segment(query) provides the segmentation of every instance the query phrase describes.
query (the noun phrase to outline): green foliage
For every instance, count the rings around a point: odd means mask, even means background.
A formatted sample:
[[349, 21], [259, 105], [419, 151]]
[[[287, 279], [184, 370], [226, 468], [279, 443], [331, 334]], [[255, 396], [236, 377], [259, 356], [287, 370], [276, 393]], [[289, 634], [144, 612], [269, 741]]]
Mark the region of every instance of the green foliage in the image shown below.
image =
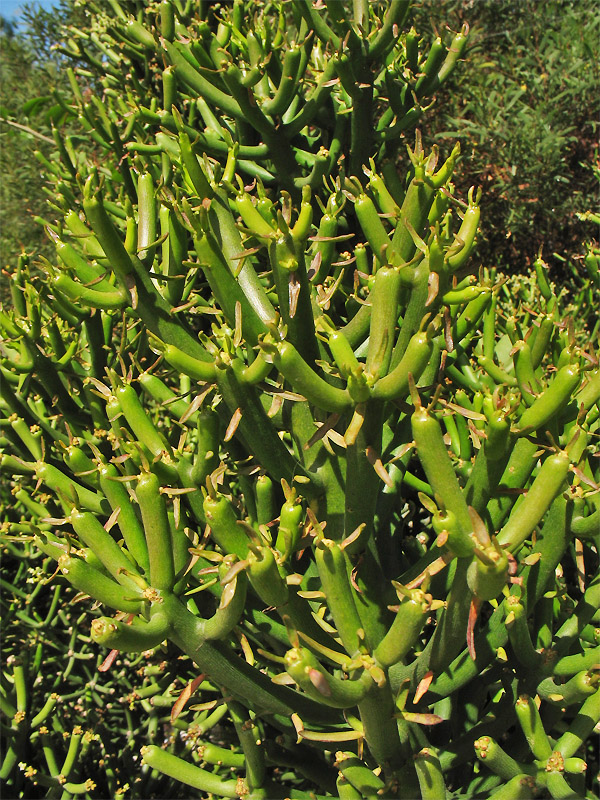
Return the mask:
[[440, 95], [426, 122], [427, 133], [441, 143], [448, 138], [461, 141], [465, 158], [456, 178], [459, 186], [467, 186], [475, 180], [484, 188], [482, 237], [477, 251], [482, 261], [512, 273], [524, 272], [533, 262], [542, 246], [556, 280], [568, 284], [570, 269], [564, 270], [564, 259], [576, 254], [581, 240], [590, 234], [577, 218], [576, 211], [597, 206], [598, 182], [590, 167], [597, 159], [600, 65], [600, 23], [593, 0], [571, 0], [461, 3], [448, 2], [425, 2], [413, 10], [419, 30], [424, 24], [460, 26], [466, 18], [470, 26], [467, 69], [456, 73], [452, 87]]
[[0, 188], [1, 242], [0, 258], [3, 265], [22, 249], [37, 249], [44, 246], [44, 237], [39, 225], [35, 223], [33, 216], [44, 211], [45, 199], [41, 191], [42, 178], [39, 164], [32, 155], [35, 148], [48, 152], [51, 141], [49, 125], [36, 132], [25, 130], [17, 125], [29, 128], [29, 120], [23, 114], [23, 106], [39, 93], [39, 88], [47, 79], [45, 72], [35, 66], [34, 59], [20, 38], [3, 33], [0, 51], [0, 84], [2, 88], [0, 168], [3, 176]]
[[[59, 774], [65, 776], [64, 793], [96, 797], [188, 797], [181, 785], [162, 776], [139, 772], [138, 740], [163, 745], [165, 725], [172, 731], [171, 748], [180, 735], [187, 736], [187, 726], [171, 722], [170, 711], [179, 694], [195, 675], [180, 658], [167, 659], [166, 653], [106, 657], [87, 634], [90, 614], [70, 585], [52, 579], [56, 564], [31, 546], [4, 541], [2, 561], [2, 624], [4, 663], [2, 678], [3, 748], [2, 777], [8, 797], [45, 798], [57, 782], [51, 778]], [[111, 661], [108, 672], [101, 666]]]
[[[406, 28], [406, 2], [313, 6], [304, 2], [209, 4], [166, 2], [86, 3], [87, 29], [71, 28], [62, 50], [79, 60], [56, 104], [81, 132], [60, 134], [46, 165], [52, 192], [47, 232], [55, 251], [33, 271], [23, 257], [9, 276], [13, 308], [2, 310], [1, 467], [14, 486], [11, 510], [6, 510], [11, 548], [24, 539], [56, 563], [63, 580], [103, 608], [91, 623], [91, 641], [137, 666], [141, 652], [177, 671], [177, 651], [194, 664], [178, 703], [162, 680], [153, 704], [172, 707], [163, 743], [155, 738], [158, 716], [136, 711], [136, 748], [142, 748], [140, 774], [225, 798], [496, 798], [537, 793], [592, 797], [584, 761], [600, 714], [598, 682], [598, 460], [600, 377], [596, 352], [574, 324], [597, 289], [597, 262], [587, 258], [569, 324], [565, 303], [539, 258], [530, 278], [511, 293], [495, 270], [479, 268], [474, 256], [482, 195], [472, 187], [462, 195], [452, 182], [459, 149], [441, 154], [412, 130], [464, 51], [466, 28], [430, 43]], [[29, 776], [36, 791], [94, 797], [94, 788], [63, 782], [60, 767], [45, 755], [38, 773]], [[10, 787], [27, 797], [27, 788], [8, 757], [1, 766]], [[152, 674], [125, 677], [141, 698]], [[15, 672], [2, 691], [10, 712], [14, 701]], [[412, 145], [401, 160], [396, 151], [409, 130]]]
[[[35, 158], [36, 150], [44, 158], [50, 156], [55, 146], [52, 136], [52, 125], [61, 126], [65, 121], [64, 113], [56, 104], [53, 93], [61, 84], [61, 56], [52, 49], [59, 39], [59, 29], [68, 21], [75, 22], [79, 18], [71, 3], [62, 2], [49, 12], [28, 3], [23, 10], [23, 26], [18, 28], [3, 21], [0, 39], [0, 168], [2, 176], [0, 187], [0, 265], [3, 269], [19, 252], [48, 256], [51, 252], [39, 218], [45, 215], [47, 198], [44, 163]], [[6, 300], [6, 283], [2, 280], [2, 300]]]

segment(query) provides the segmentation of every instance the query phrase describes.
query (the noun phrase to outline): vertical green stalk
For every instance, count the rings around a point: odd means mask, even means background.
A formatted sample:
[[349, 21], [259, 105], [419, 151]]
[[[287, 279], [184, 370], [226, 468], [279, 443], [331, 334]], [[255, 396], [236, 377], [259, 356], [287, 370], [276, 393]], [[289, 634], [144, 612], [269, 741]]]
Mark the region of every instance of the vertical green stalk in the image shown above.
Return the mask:
[[289, 234], [277, 238], [269, 247], [269, 256], [279, 302], [279, 310], [282, 322], [286, 327], [286, 337], [296, 348], [307, 363], [312, 364], [319, 356], [319, 350], [315, 334], [315, 326], [311, 300], [311, 291], [305, 265], [304, 247], [295, 243]]
[[360, 525], [364, 525], [363, 533], [360, 538], [360, 548], [364, 549], [373, 529], [374, 519], [377, 500], [381, 486], [381, 479], [377, 474], [368, 456], [372, 453], [379, 455], [381, 451], [381, 444], [383, 409], [383, 402], [371, 401], [365, 405], [363, 422], [353, 443], [346, 447], [346, 471], [344, 528], [345, 536], [352, 534]]
[[152, 587], [158, 590], [171, 590], [175, 580], [175, 572], [170, 529], [165, 501], [160, 494], [160, 485], [157, 477], [152, 473], [145, 473], [139, 476], [136, 488], [136, 495], [140, 508], [148, 549], [150, 580]]

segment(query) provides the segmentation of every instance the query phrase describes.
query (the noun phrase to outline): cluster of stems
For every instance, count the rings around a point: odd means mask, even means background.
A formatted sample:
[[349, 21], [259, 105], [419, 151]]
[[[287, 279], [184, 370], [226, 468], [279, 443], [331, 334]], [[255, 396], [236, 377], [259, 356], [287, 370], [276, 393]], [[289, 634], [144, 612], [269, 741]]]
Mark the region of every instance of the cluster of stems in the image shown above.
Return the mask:
[[[144, 653], [175, 645], [204, 677], [189, 690], [218, 692], [219, 700], [200, 710], [200, 747], [187, 759], [182, 747], [144, 746], [143, 763], [202, 792], [224, 797], [440, 798], [466, 780], [472, 797], [526, 797], [538, 788], [560, 798], [583, 790], [583, 748], [600, 716], [597, 640], [582, 635], [598, 622], [597, 556], [593, 543], [599, 520], [597, 450], [600, 379], [596, 352], [574, 335], [541, 258], [536, 265], [535, 308], [507, 313], [502, 281], [474, 261], [481, 192], [455, 197], [452, 177], [460, 148], [444, 155], [424, 146], [419, 132], [402, 141], [465, 51], [467, 28], [427, 47], [408, 23], [409, 3], [324, 2], [197, 4], [179, 1], [89, 4], [93, 33], [72, 31], [64, 50], [89, 66], [69, 71], [71, 94], [55, 98], [89, 138], [89, 153], [57, 131], [57, 159], [48, 162], [52, 219], [44, 221], [57, 257], [33, 269], [23, 255], [10, 277], [13, 306], [2, 311], [1, 468], [15, 483], [11, 535], [29, 536], [73, 587], [103, 607], [91, 628], [92, 640], [109, 651]], [[238, 736], [234, 749], [220, 748], [201, 736], [227, 714]], [[573, 557], [581, 577], [578, 593], [557, 582], [557, 566]], [[519, 732], [512, 757], [497, 738], [511, 727]], [[80, 89], [88, 75], [102, 91]]]

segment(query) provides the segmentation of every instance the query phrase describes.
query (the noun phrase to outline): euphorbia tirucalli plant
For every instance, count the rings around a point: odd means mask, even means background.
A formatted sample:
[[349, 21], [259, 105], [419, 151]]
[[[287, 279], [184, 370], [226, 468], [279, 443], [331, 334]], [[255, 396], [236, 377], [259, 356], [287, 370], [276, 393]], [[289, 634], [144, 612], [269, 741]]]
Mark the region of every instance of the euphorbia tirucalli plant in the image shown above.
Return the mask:
[[[57, 158], [49, 163], [53, 217], [45, 222], [58, 256], [35, 275], [22, 258], [10, 279], [14, 306], [2, 312], [3, 472], [12, 476], [23, 517], [12, 533], [31, 537], [72, 585], [103, 606], [106, 615], [93, 620], [91, 636], [108, 651], [185, 653], [199, 671], [173, 716], [197, 687], [219, 695], [237, 734], [236, 745], [188, 752], [175, 736], [166, 747], [142, 746], [143, 763], [203, 792], [223, 797], [512, 797], [585, 795], [585, 746], [599, 718], [597, 623], [600, 588], [593, 537], [598, 525], [596, 449], [600, 379], [595, 351], [577, 346], [541, 257], [536, 264], [536, 307], [500, 314], [502, 284], [472, 260], [481, 192], [455, 198], [451, 181], [459, 149], [443, 155], [425, 147], [420, 132], [401, 142], [463, 53], [467, 29], [427, 46], [407, 22], [409, 3], [271, 3], [195, 4], [169, 1], [90, 5], [90, 33], [72, 30], [65, 49], [88, 64], [92, 91], [84, 93], [70, 70], [72, 97], [57, 97], [67, 116], [76, 117], [97, 151], [88, 156], [57, 131]], [[213, 703], [187, 712], [186, 722], [208, 733], [216, 719]], [[574, 559], [581, 577], [576, 588], [562, 581]], [[48, 775], [43, 785], [59, 788], [61, 775]]]

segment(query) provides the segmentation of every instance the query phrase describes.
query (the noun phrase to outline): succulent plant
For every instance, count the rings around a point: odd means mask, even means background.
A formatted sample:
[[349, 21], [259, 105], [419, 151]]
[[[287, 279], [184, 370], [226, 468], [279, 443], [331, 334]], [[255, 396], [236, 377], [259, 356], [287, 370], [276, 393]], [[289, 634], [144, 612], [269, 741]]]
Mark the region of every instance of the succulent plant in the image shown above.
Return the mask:
[[[559, 798], [585, 794], [585, 746], [600, 716], [597, 636], [599, 582], [593, 538], [599, 527], [597, 450], [600, 373], [594, 348], [576, 339], [540, 258], [530, 306], [501, 314], [504, 283], [473, 260], [481, 194], [473, 187], [465, 201], [453, 195], [452, 173], [459, 149], [442, 156], [412, 131], [406, 159], [404, 138], [463, 53], [467, 28], [428, 47], [406, 23], [410, 3], [306, 2], [214, 4], [115, 2], [90, 6], [91, 32], [72, 31], [65, 50], [90, 67], [69, 75], [72, 96], [58, 98], [98, 152], [91, 154], [57, 133], [57, 158], [47, 164], [54, 194], [47, 229], [57, 256], [33, 271], [22, 257], [11, 277], [13, 308], [2, 310], [2, 470], [12, 477], [21, 518], [11, 533], [30, 538], [74, 587], [102, 605], [105, 615], [92, 620], [91, 638], [110, 651], [145, 653], [172, 644], [196, 664], [198, 676], [182, 695], [175, 718], [195, 690], [215, 691], [220, 699], [200, 706], [200, 736], [227, 714], [238, 737], [231, 747], [208, 740], [186, 754], [182, 742], [142, 747], [143, 764], [203, 792], [223, 797], [529, 797], [538, 790]], [[62, 776], [50, 774], [45, 783], [58, 793]], [[579, 584], [562, 579], [577, 568]]]

